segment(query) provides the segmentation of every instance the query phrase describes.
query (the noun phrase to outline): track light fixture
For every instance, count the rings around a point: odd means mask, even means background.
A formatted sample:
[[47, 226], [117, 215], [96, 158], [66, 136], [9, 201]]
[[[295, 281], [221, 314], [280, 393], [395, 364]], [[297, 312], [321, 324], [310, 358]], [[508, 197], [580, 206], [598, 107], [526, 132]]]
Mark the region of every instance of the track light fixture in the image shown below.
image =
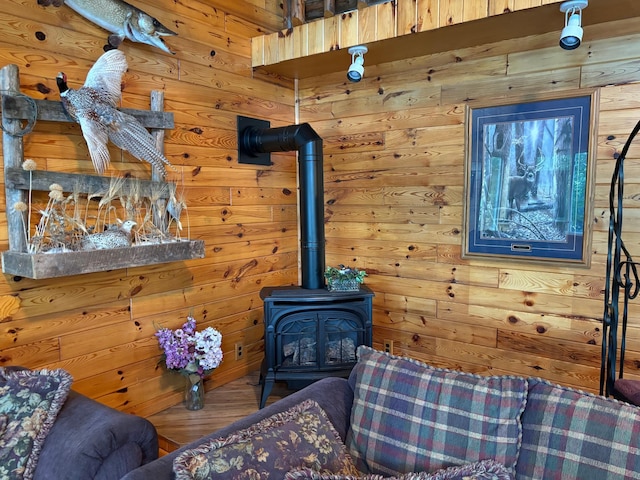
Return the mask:
[[352, 62], [348, 70], [347, 75], [348, 80], [352, 82], [358, 82], [362, 79], [364, 72], [364, 54], [368, 52], [367, 47], [363, 46], [355, 46], [348, 49], [348, 53], [352, 55]]
[[565, 26], [562, 31], [559, 44], [564, 50], [572, 50], [579, 47], [583, 36], [583, 29], [581, 25], [582, 15], [582, 10], [588, 6], [588, 0], [571, 0], [563, 2], [560, 6], [561, 12], [565, 13]]

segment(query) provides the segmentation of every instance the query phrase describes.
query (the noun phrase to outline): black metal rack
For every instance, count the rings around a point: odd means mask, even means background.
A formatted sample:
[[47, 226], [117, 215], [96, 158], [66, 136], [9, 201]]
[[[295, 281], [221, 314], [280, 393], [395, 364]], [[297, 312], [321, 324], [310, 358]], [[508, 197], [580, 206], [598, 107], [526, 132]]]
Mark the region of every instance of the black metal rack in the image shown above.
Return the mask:
[[634, 138], [640, 130], [640, 120], [632, 131], [621, 152], [617, 158], [611, 182], [609, 197], [610, 219], [609, 226], [603, 321], [601, 370], [600, 383], [600, 394], [617, 397], [615, 385], [617, 380], [623, 377], [629, 302], [637, 297], [640, 292], [640, 279], [638, 275], [638, 264], [633, 259], [622, 239], [624, 187], [624, 160]]

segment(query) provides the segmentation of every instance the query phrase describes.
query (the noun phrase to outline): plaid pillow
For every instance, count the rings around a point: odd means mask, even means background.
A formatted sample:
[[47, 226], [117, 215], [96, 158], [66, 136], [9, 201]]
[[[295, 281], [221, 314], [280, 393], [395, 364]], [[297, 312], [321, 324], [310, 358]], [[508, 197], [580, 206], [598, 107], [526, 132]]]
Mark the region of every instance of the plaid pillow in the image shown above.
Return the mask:
[[614, 400], [553, 384], [541, 379], [530, 379], [527, 406], [522, 418], [523, 436], [520, 456], [517, 466], [517, 476], [519, 480], [565, 480], [592, 479], [605, 480], [640, 479], [640, 409]]
[[369, 473], [392, 475], [421, 471], [429, 471], [492, 458], [513, 471], [518, 457], [521, 432], [520, 416], [525, 406], [527, 379], [516, 377], [486, 377], [431, 367], [420, 362], [379, 352], [362, 345], [358, 350], [359, 360], [353, 372], [356, 378], [350, 429], [347, 436], [347, 446], [359, 470]]

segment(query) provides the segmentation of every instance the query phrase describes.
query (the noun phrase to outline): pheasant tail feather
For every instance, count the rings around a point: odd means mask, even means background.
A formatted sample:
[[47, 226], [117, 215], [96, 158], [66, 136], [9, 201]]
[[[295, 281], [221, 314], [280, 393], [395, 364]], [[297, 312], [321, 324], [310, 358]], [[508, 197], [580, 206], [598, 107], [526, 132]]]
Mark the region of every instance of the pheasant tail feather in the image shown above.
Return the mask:
[[165, 157], [162, 153], [157, 150], [153, 136], [133, 117], [125, 113], [119, 112], [122, 116], [117, 123], [118, 126], [109, 130], [109, 139], [118, 147], [129, 152], [138, 159], [149, 163], [161, 172], [163, 176], [166, 176], [165, 164], [174, 168]]

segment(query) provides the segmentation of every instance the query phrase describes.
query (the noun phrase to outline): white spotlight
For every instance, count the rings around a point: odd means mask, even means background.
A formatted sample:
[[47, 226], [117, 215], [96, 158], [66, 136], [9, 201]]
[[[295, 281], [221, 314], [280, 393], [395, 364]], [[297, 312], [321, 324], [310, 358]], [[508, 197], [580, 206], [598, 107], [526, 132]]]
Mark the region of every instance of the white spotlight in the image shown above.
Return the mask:
[[588, 0], [570, 0], [562, 3], [560, 7], [561, 12], [565, 13], [565, 26], [562, 31], [560, 39], [560, 47], [566, 50], [572, 50], [577, 48], [580, 46], [583, 34], [583, 29], [581, 25], [582, 14], [582, 10], [588, 6]]
[[352, 62], [348, 70], [347, 75], [348, 80], [352, 82], [358, 82], [361, 80], [364, 73], [364, 54], [368, 52], [367, 47], [363, 46], [355, 46], [348, 49], [348, 53], [352, 55]]

